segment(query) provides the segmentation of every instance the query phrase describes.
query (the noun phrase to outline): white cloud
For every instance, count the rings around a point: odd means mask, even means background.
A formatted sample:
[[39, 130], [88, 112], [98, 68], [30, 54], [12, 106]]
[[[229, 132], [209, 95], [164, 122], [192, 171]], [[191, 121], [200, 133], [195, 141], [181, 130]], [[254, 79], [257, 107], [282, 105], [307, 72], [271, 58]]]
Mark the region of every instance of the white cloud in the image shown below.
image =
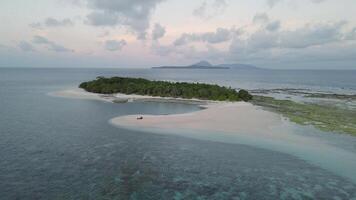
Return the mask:
[[349, 32], [345, 35], [345, 39], [348, 40], [356, 40], [356, 27], [354, 28]]
[[92, 25], [97, 26], [116, 26], [119, 22], [119, 20], [117, 16], [110, 14], [109, 14], [102, 12], [98, 12], [94, 11], [87, 15], [88, 22]]
[[282, 26], [281, 25], [280, 21], [276, 20], [277, 21], [273, 21], [267, 24], [266, 26], [266, 30], [271, 31], [275, 31], [280, 30], [278, 29]]
[[223, 13], [227, 7], [228, 5], [226, 0], [215, 0], [211, 1], [205, 0], [198, 8], [194, 9], [193, 14], [194, 15], [201, 18], [205, 19], [209, 19], [213, 17], [217, 16]]
[[287, 30], [277, 31], [273, 32], [264, 30], [265, 29], [259, 30], [250, 35], [246, 40], [241, 41], [240, 39], [232, 42], [230, 49], [233, 51], [237, 50], [238, 51], [245, 50], [243, 51], [254, 52], [261, 50], [277, 48], [285, 48], [289, 49], [300, 48], [307, 48], [312, 46], [323, 45], [329, 43], [335, 42], [339, 42], [343, 37], [341, 30], [345, 23], [346, 22], [342, 21], [341, 22], [329, 24], [309, 24], [305, 26], [292, 31]]
[[343, 48], [343, 44], [346, 42], [345, 35], [342, 29], [345, 24], [344, 20], [336, 23], [308, 24], [294, 30], [280, 30], [270, 31], [266, 29], [261, 29], [249, 35], [245, 39], [235, 38], [231, 44], [229, 50], [226, 54], [227, 59], [230, 59], [244, 61], [254, 61], [258, 60], [266, 62], [274, 62], [274, 60], [278, 60], [282, 62], [295, 61], [304, 62], [308, 60], [318, 60], [321, 62], [328, 59], [333, 54], [334, 59], [342, 60], [345, 57], [339, 54], [336, 49], [329, 48], [335, 46], [339, 51]]
[[[266, 2], [269, 7], [271, 8], [275, 7], [278, 3], [285, 1], [283, 0], [267, 0]], [[318, 4], [321, 3], [328, 1], [326, 0], [309, 0], [310, 2]], [[291, 0], [290, 2], [292, 2]]]
[[253, 23], [261, 23], [263, 24], [269, 22], [269, 18], [267, 14], [265, 13], [257, 13], [253, 18]]
[[50, 18], [46, 18], [43, 23], [39, 22], [37, 22], [30, 24], [30, 27], [37, 29], [41, 29], [45, 27], [58, 27], [69, 26], [73, 26], [74, 24], [74, 22], [70, 19], [69, 18], [61, 19], [61, 20], [49, 17]]
[[120, 41], [114, 40], [107, 40], [105, 43], [105, 49], [109, 51], [118, 51], [122, 49], [127, 43], [125, 40], [118, 40]]
[[46, 38], [42, 36], [37, 35], [35, 36], [34, 36], [32, 41], [36, 44], [45, 45], [49, 50], [57, 52], [73, 52], [73, 50], [67, 48], [54, 42], [49, 40]]
[[223, 28], [217, 28], [215, 32], [195, 33], [189, 33], [191, 34], [186, 33], [182, 34], [179, 38], [174, 41], [174, 45], [177, 46], [185, 45], [191, 42], [204, 42], [208, 43], [213, 44], [224, 42], [231, 40], [234, 35], [239, 35], [241, 32], [241, 30], [237, 30], [234, 28], [229, 29]]
[[43, 28], [41, 23], [37, 22], [35, 23], [33, 23], [29, 24], [30, 27], [36, 29], [42, 29]]
[[311, 2], [316, 3], [321, 3], [327, 1], [325, 0], [311, 0]]
[[[307, 24], [301, 27], [294, 29], [281, 29], [279, 21], [267, 22], [266, 26], [261, 26], [258, 30], [251, 33], [246, 33], [233, 37], [229, 36], [217, 37], [217, 31], [213, 32], [196, 34], [183, 34], [175, 41], [174, 45], [170, 45], [166, 46], [158, 44], [154, 46], [154, 52], [162, 56], [173, 55], [183, 56], [186, 59], [195, 59], [202, 60], [207, 59], [215, 61], [219, 60], [222, 62], [226, 61], [243, 62], [261, 62], [272, 63], [277, 61], [286, 62], [290, 61], [297, 62], [318, 61], [322, 62], [332, 57], [333, 60], [352, 59], [353, 51], [346, 53], [346, 50], [342, 50], [344, 46], [349, 46], [348, 49], [355, 47], [347, 44], [347, 38], [356, 40], [356, 29], [345, 33], [344, 30], [346, 22], [342, 21], [334, 23], [321, 23]], [[210, 44], [222, 41], [231, 41], [227, 50], [220, 48], [216, 48]], [[205, 49], [193, 47], [192, 42], [205, 42]], [[345, 53], [346, 55], [336, 52], [338, 51]], [[210, 38], [206, 35], [215, 36]], [[334, 46], [336, 49], [329, 49]], [[229, 29], [223, 29], [228, 32]]]
[[298, 29], [294, 31], [286, 31], [280, 33], [280, 43], [279, 41], [281, 47], [290, 48], [305, 48], [310, 46], [321, 45], [328, 43], [342, 41], [343, 35], [340, 29], [345, 25], [346, 21], [341, 21], [337, 23], [327, 24], [309, 24], [302, 28]]
[[160, 56], [167, 56], [178, 51], [178, 48], [174, 47], [176, 46], [170, 45], [163, 45], [156, 41], [152, 43], [151, 49], [153, 52], [154, 53]]
[[152, 38], [153, 40], [157, 40], [163, 37], [164, 37], [164, 36], [166, 32], [165, 27], [161, 26], [160, 24], [156, 23], [152, 32]]
[[277, 4], [283, 0], [267, 0], [267, 5], [271, 8], [272, 8]]
[[51, 27], [66, 26], [70, 26], [74, 24], [71, 20], [67, 18], [60, 20], [59, 20], [52, 18], [47, 18], [44, 23], [47, 27]]
[[35, 49], [32, 44], [29, 43], [25, 41], [21, 41], [18, 45], [19, 48], [23, 51], [27, 52], [31, 52], [35, 51]]
[[269, 17], [266, 13], [257, 13], [253, 18], [253, 23], [256, 24], [262, 25], [266, 30], [271, 31], [277, 31], [281, 26], [281, 22], [278, 20], [271, 21]]

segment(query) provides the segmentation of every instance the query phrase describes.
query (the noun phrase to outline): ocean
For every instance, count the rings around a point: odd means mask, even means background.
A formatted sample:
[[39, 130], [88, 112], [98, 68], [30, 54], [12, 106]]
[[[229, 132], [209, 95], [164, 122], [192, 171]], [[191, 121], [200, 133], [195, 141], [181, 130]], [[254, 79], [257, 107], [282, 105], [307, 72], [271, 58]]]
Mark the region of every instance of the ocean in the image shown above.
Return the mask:
[[[330, 153], [330, 157], [316, 158], [318, 162], [311, 162], [305, 151], [295, 153], [286, 147], [274, 148], [238, 138], [233, 142], [223, 134], [209, 132], [209, 137], [205, 138], [199, 135], [154, 133], [131, 130], [114, 127], [107, 122], [112, 118], [122, 115], [141, 113], [146, 114], [165, 114], [190, 112], [200, 109], [194, 105], [170, 103], [148, 103], [138, 102], [123, 104], [116, 104], [90, 100], [69, 99], [50, 96], [50, 92], [76, 87], [80, 82], [93, 79], [98, 76], [116, 76], [139, 77], [157, 80], [203, 82], [223, 85], [238, 89], [262, 90], [272, 96], [291, 95], [289, 90], [356, 95], [356, 71], [282, 70], [164, 70], [142, 69], [54, 69], [20, 68], [0, 68], [0, 199], [349, 199], [356, 198], [356, 183], [349, 172], [334, 170], [333, 163], [340, 152], [356, 156], [356, 141], [355, 137], [330, 133], [323, 133], [310, 127], [295, 127], [303, 135], [312, 135], [313, 140], [319, 139], [332, 147], [324, 150]], [[356, 169], [349, 157], [338, 156], [337, 161], [351, 170]], [[352, 106], [355, 102], [346, 102]]]

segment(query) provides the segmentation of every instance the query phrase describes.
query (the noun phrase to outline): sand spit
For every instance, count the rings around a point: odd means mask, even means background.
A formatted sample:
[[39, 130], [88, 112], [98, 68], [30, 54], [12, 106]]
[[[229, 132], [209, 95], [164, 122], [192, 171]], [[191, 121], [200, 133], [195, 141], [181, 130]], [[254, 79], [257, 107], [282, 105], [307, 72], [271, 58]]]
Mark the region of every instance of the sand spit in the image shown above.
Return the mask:
[[[243, 102], [229, 103], [224, 103], [213, 103], [203, 106], [207, 109], [185, 114], [167, 115], [135, 115], [123, 116], [112, 119], [111, 123], [118, 126], [127, 127], [147, 128], [170, 129], [183, 129], [202, 130], [213, 131], [232, 132], [265, 133], [267, 129], [271, 128], [280, 124], [282, 119], [279, 115], [260, 109], [252, 104]], [[137, 120], [137, 117], [142, 117], [142, 120]]]

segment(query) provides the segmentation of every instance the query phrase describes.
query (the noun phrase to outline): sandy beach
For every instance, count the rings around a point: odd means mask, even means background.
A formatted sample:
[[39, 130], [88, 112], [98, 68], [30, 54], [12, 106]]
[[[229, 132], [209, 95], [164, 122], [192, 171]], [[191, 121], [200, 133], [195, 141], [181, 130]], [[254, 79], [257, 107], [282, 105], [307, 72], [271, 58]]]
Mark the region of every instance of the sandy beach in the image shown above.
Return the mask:
[[[109, 102], [120, 101], [124, 102], [141, 101], [174, 102], [187, 103], [192, 103], [198, 105], [205, 109], [191, 113], [168, 115], [136, 115], [120, 116], [109, 121], [112, 125], [130, 128], [146, 128], [169, 129], [182, 129], [199, 130], [218, 131], [236, 133], [234, 132], [245, 133], [260, 133], [266, 134], [266, 130], [282, 124], [282, 119], [280, 115], [264, 110], [261, 108], [245, 102], [227, 102], [209, 101], [194, 99], [168, 98], [164, 97], [157, 97], [137, 95], [128, 95], [122, 94], [106, 95], [91, 93], [85, 91], [81, 89], [70, 89], [51, 93], [49, 95], [70, 98], [97, 100]], [[143, 120], [137, 120], [137, 117], [143, 116]]]
[[65, 90], [52, 92], [47, 95], [58, 97], [71, 98], [76, 99], [80, 99], [97, 100], [111, 102], [112, 100], [112, 99], [104, 97], [103, 95], [92, 93], [87, 92], [82, 89], [78, 88], [73, 88], [75, 89], [67, 89]]
[[68, 89], [60, 91], [57, 91], [49, 93], [50, 96], [79, 99], [97, 100], [116, 103], [120, 102], [125, 103], [123, 102], [143, 101], [162, 102], [183, 103], [196, 104], [201, 105], [218, 103], [219, 102], [213, 101], [195, 99], [191, 99], [175, 98], [168, 97], [146, 96], [133, 94], [131, 95], [122, 94], [120, 93], [107, 95], [87, 92], [84, 90], [80, 88], [71, 88], [73, 89]]
[[[223, 102], [219, 103], [209, 104], [205, 106], [205, 109], [191, 113], [171, 115], [133, 115], [117, 117], [111, 120], [112, 124], [123, 127], [151, 128], [166, 129], [179, 129], [202, 130], [213, 131], [232, 132], [265, 133], [267, 129], [269, 129], [281, 123], [281, 117], [278, 115], [258, 108], [249, 103], [244, 102], [228, 103]], [[143, 116], [143, 120], [137, 120], [137, 117]]]

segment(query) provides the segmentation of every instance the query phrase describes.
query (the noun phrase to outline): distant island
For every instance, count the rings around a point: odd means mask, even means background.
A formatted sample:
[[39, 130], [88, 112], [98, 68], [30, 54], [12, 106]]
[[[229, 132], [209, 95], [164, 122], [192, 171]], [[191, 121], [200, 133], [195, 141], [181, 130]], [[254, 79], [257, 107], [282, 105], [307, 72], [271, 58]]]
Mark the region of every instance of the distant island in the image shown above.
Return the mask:
[[239, 63], [233, 64], [225, 64], [213, 65], [210, 63], [206, 61], [201, 61], [199, 62], [191, 65], [185, 66], [169, 66], [151, 67], [154, 69], [230, 69], [249, 70], [256, 70], [261, 69], [255, 66], [247, 64], [237, 64]]
[[235, 89], [210, 84], [196, 83], [179, 82], [157, 81], [153, 81], [141, 78], [111, 77], [113, 78], [97, 77], [96, 80], [81, 83], [79, 87], [89, 92], [104, 94], [113, 94], [117, 93], [130, 94], [144, 95], [164, 97], [182, 98], [187, 99], [191, 99], [195, 98], [203, 100], [228, 101], [247, 101], [252, 100], [252, 95], [245, 90], [241, 90], [237, 92]]

